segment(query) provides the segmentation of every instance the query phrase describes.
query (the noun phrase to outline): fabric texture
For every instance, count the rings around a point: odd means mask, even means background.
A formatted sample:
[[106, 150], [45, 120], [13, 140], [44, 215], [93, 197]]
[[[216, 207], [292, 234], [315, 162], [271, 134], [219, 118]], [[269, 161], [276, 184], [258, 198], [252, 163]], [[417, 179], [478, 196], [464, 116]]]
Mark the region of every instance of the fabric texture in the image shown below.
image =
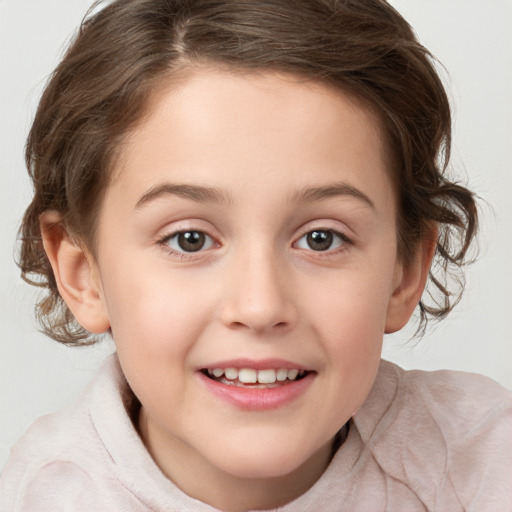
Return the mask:
[[[338, 451], [322, 476], [311, 489], [291, 503], [277, 509], [281, 512], [378, 512], [383, 511], [402, 512], [430, 511], [443, 512], [512, 512], [512, 394], [488, 378], [479, 375], [448, 371], [405, 371], [391, 363], [382, 360], [372, 392], [352, 421], [347, 439]], [[88, 512], [92, 511], [155, 512], [212, 512], [216, 509], [187, 496], [163, 475], [146, 450], [129, 416], [136, 402], [122, 374], [117, 358], [114, 354], [109, 358], [77, 404], [61, 412], [40, 418], [13, 449], [11, 456], [0, 478], [0, 512]]]

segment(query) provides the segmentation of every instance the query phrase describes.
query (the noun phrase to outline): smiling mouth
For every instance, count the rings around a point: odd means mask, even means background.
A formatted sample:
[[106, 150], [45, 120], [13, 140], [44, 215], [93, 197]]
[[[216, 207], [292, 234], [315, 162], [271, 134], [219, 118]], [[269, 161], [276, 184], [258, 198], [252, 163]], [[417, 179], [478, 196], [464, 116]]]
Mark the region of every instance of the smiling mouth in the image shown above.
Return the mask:
[[271, 388], [278, 387], [304, 379], [311, 372], [301, 369], [267, 369], [257, 370], [250, 368], [205, 368], [200, 371], [210, 379], [223, 384], [240, 387], [265, 388]]

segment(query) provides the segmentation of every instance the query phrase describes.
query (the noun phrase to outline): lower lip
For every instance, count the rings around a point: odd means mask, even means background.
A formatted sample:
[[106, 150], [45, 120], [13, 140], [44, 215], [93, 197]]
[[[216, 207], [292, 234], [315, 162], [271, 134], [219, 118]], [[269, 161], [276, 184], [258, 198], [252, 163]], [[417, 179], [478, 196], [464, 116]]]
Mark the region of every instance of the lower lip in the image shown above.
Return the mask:
[[261, 411], [274, 409], [285, 406], [293, 401], [305, 392], [309, 388], [316, 374], [310, 373], [300, 380], [287, 383], [273, 388], [243, 387], [225, 384], [214, 380], [199, 372], [198, 374], [201, 380], [211, 393], [233, 405], [240, 409], [252, 411]]

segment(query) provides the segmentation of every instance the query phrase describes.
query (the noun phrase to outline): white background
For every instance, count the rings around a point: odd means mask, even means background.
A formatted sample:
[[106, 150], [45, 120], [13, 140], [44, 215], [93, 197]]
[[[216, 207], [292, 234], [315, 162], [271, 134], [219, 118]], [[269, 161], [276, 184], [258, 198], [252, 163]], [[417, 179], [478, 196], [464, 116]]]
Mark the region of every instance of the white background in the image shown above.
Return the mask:
[[[418, 342], [407, 342], [411, 331], [386, 338], [384, 356], [406, 367], [428, 369], [447, 368], [484, 373], [512, 389], [512, 309], [510, 296], [512, 287], [512, 1], [508, 0], [395, 0], [391, 2], [410, 21], [424, 44], [441, 60], [449, 74], [444, 73], [454, 107], [454, 166], [460, 174], [486, 202], [482, 207], [482, 232], [480, 240], [480, 259], [469, 271], [466, 297], [456, 311]], [[107, 353], [114, 350], [109, 343], [86, 349], [73, 349], [60, 346], [37, 332], [32, 312], [36, 293], [21, 281], [14, 259], [16, 231], [23, 211], [30, 198], [30, 187], [23, 163], [24, 140], [46, 77], [57, 63], [65, 44], [90, 4], [90, 0], [0, 0], [0, 326], [0, 469], [5, 462], [10, 448], [36, 417], [63, 407], [76, 398]]]

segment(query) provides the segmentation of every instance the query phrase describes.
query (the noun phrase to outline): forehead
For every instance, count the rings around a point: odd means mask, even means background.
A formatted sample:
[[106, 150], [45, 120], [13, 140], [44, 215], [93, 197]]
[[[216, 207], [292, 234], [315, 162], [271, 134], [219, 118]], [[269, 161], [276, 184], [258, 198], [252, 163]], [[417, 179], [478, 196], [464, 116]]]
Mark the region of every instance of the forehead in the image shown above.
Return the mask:
[[245, 185], [253, 178], [289, 189], [288, 193], [312, 184], [320, 186], [323, 179], [336, 180], [336, 172], [321, 172], [339, 170], [339, 180], [347, 168], [352, 170], [350, 179], [359, 187], [363, 186], [377, 195], [387, 177], [389, 166], [385, 139], [379, 118], [372, 110], [353, 97], [333, 87], [292, 75], [272, 73], [237, 73], [208, 68], [189, 70], [177, 80], [162, 82], [149, 98], [146, 115], [126, 139], [116, 166], [112, 187], [122, 191], [125, 197], [131, 197], [134, 188], [148, 189], [175, 175], [174, 181], [193, 180], [196, 184], [217, 186], [229, 191]]

